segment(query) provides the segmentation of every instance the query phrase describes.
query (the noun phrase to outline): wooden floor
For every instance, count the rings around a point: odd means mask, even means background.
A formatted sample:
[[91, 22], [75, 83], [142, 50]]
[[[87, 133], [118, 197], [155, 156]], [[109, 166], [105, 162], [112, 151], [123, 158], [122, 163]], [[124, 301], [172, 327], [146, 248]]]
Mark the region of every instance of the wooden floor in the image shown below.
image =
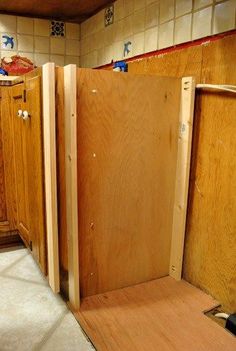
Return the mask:
[[88, 297], [83, 299], [80, 311], [76, 316], [84, 330], [90, 338], [98, 351], [186, 351], [236, 351], [236, 338], [202, 313], [216, 307], [217, 302], [203, 292], [184, 281], [178, 282], [169, 276], [160, 279], [130, 287], [98, 295]]

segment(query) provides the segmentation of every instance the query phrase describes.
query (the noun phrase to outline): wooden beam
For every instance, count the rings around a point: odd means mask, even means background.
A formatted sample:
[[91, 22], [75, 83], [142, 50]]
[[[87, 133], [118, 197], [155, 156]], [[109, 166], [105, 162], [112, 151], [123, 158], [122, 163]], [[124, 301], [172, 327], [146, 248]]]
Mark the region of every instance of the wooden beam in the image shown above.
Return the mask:
[[59, 292], [60, 288], [59, 279], [59, 269], [58, 246], [58, 229], [57, 206], [57, 186], [56, 163], [56, 139], [55, 116], [55, 63], [48, 63], [43, 66], [42, 70], [43, 92], [43, 124], [44, 146], [44, 163], [45, 185], [46, 218], [47, 240], [48, 264], [48, 274], [49, 284], [55, 293]]
[[72, 309], [77, 310], [80, 305], [79, 274], [79, 259], [78, 236], [78, 201], [77, 178], [77, 107], [76, 100], [77, 102], [76, 83], [77, 85], [76, 76], [76, 65], [69, 65], [64, 67], [64, 97], [65, 119], [65, 154], [66, 176], [66, 206], [68, 245], [68, 262], [69, 284], [69, 302]]
[[174, 208], [172, 232], [170, 263], [169, 274], [177, 280], [180, 280], [182, 275], [182, 268], [184, 244], [188, 197], [189, 179], [191, 153], [193, 120], [194, 109], [195, 87], [195, 80], [191, 77], [186, 77], [182, 79], [181, 105], [180, 110], [180, 118], [179, 133], [178, 146], [177, 163], [176, 174], [175, 195]]

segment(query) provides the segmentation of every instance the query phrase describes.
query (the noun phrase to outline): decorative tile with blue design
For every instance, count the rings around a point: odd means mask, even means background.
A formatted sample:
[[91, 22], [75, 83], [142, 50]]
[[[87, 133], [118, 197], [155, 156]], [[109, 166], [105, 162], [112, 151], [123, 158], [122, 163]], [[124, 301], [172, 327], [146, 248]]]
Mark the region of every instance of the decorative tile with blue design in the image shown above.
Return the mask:
[[51, 31], [50, 35], [56, 37], [65, 37], [65, 23], [61, 21], [57, 21], [53, 20], [51, 22]]
[[10, 51], [13, 50], [17, 50], [17, 43], [16, 36], [12, 34], [6, 33], [2, 33], [1, 36], [1, 49]]
[[113, 24], [114, 20], [114, 5], [111, 5], [106, 8], [105, 9], [105, 27], [109, 26], [109, 25]]

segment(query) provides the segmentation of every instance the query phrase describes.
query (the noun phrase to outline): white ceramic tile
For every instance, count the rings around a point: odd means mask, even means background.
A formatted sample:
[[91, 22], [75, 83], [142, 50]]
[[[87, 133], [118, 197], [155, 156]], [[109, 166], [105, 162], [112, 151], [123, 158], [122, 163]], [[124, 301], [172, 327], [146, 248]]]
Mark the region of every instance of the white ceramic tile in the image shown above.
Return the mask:
[[145, 25], [145, 10], [144, 8], [140, 10], [134, 12], [133, 17], [133, 33], [138, 33], [144, 31]]
[[148, 29], [145, 31], [144, 46], [145, 53], [157, 50], [158, 44], [158, 29], [157, 27], [153, 27], [153, 28]]
[[159, 30], [159, 49], [166, 48], [172, 46], [173, 44], [174, 21], [171, 21], [160, 25]]
[[64, 55], [50, 55], [50, 62], [54, 62], [56, 66], [64, 66], [65, 62], [65, 58]]
[[144, 0], [134, 0], [134, 11], [140, 10], [141, 9], [145, 7], [146, 3], [146, 1]]
[[121, 21], [119, 21], [113, 24], [114, 32], [114, 39], [113, 37], [114, 42], [119, 41], [123, 39], [123, 27], [124, 23], [121, 19]]
[[34, 39], [34, 49], [35, 53], [49, 53], [50, 51], [50, 44], [49, 37], [41, 37], [35, 36]]
[[33, 36], [27, 35], [19, 34], [17, 35], [18, 45], [18, 50], [20, 51], [33, 52], [34, 50], [34, 43]]
[[28, 34], [32, 35], [34, 32], [34, 20], [32, 18], [20, 17], [18, 15], [17, 20], [17, 33], [24, 34]]
[[94, 32], [97, 32], [103, 30], [105, 28], [104, 19], [104, 13], [105, 12], [101, 11], [99, 12], [94, 16], [93, 17], [94, 21], [93, 19], [94, 27]]
[[79, 68], [79, 64], [80, 58], [77, 56], [65, 56], [65, 65], [72, 64], [76, 64]]
[[113, 25], [109, 25], [111, 26], [107, 26], [104, 31], [104, 45], [107, 46], [112, 45], [112, 44], [114, 40], [114, 29]]
[[133, 13], [134, 11], [134, 0], [124, 0], [124, 17], [125, 17]]
[[236, 2], [235, 0], [231, 0], [220, 4], [217, 4], [215, 7], [214, 15], [213, 30], [213, 34], [217, 34], [218, 33], [227, 31], [235, 28], [235, 20]]
[[192, 11], [192, 0], [176, 0], [176, 11], [175, 16], [178, 17], [188, 13], [191, 11]]
[[131, 15], [129, 16], [125, 18], [124, 17], [123, 24], [123, 34], [124, 38], [132, 35], [133, 33], [133, 16]]
[[146, 7], [145, 27], [147, 29], [158, 25], [159, 21], [159, 3], [157, 2], [151, 4]]
[[[123, 47], [123, 58], [127, 59], [128, 58], [132, 57], [133, 55], [133, 36], [129, 36], [131, 37], [125, 38], [125, 40], [123, 42], [124, 46]], [[129, 43], [128, 47], [129, 51], [129, 53], [125, 52], [124, 47], [125, 49], [125, 45], [128, 43]]]
[[0, 14], [0, 32], [4, 32], [11, 33], [16, 32], [16, 16], [14, 16], [4, 15]]
[[0, 35], [1, 41], [1, 50], [9, 50], [7, 51], [15, 50], [13, 51], [17, 50], [18, 45], [17, 44], [17, 38], [15, 34], [7, 33], [1, 33], [1, 37]]
[[98, 63], [97, 61], [98, 66], [101, 66], [105, 64], [105, 58], [104, 51], [104, 47], [103, 47], [99, 49], [98, 52]]
[[174, 18], [174, 0], [160, 0], [160, 23], [166, 22]]
[[50, 34], [50, 22], [48, 20], [40, 19], [34, 19], [34, 34], [40, 36], [49, 36]]
[[[114, 49], [113, 45], [108, 45], [110, 46], [106, 46], [104, 49], [104, 54], [105, 62], [106, 64], [111, 63], [112, 59], [113, 61], [114, 55]], [[91, 65], [90, 66], [91, 68]]]
[[192, 38], [193, 40], [207, 36], [209, 36], [211, 33], [211, 27], [212, 11], [212, 7], [208, 7], [193, 14], [193, 27]]
[[75, 39], [79, 40], [80, 28], [79, 24], [70, 23], [66, 23], [66, 38], [69, 39]]
[[123, 59], [124, 44], [123, 41], [118, 41], [113, 44], [113, 57], [114, 61], [118, 61]]
[[79, 325], [71, 313], [67, 313], [60, 324], [53, 333], [52, 335], [43, 346], [41, 349], [43, 351], [50, 351], [54, 350], [61, 351], [76, 351], [74, 350], [83, 351], [95, 351], [90, 342], [86, 338]]
[[7, 57], [11, 57], [17, 55], [17, 52], [15, 51], [8, 51], [4, 50], [2, 51], [1, 52], [1, 58]]
[[114, 7], [114, 21], [116, 22], [124, 18], [124, 1], [126, 0], [117, 0], [116, 2], [115, 0]]
[[144, 32], [140, 32], [142, 33], [138, 33], [133, 36], [133, 54], [134, 56], [143, 54], [144, 52]]
[[51, 36], [50, 41], [50, 50], [51, 54], [55, 54], [64, 55], [65, 53], [65, 39], [61, 38], [52, 38]]
[[191, 26], [192, 14], [187, 14], [187, 15], [180, 17], [175, 20], [175, 39], [174, 43], [177, 44], [178, 44], [190, 41], [191, 39]]
[[34, 53], [24, 52], [18, 52], [18, 56], [19, 55], [22, 57], [24, 57], [32, 61], [33, 64], [34, 62]]
[[90, 66], [93, 67], [93, 68], [98, 66], [98, 54], [97, 50], [92, 51], [89, 55], [90, 55], [90, 60], [89, 58], [90, 62]]
[[[96, 49], [99, 49], [105, 46], [105, 30], [101, 30], [100, 32], [96, 33], [95, 34], [94, 40], [96, 41], [95, 45], [93, 46], [96, 47]], [[123, 38], [123, 34], [122, 32], [122, 36]]]
[[50, 61], [49, 54], [44, 54], [36, 53], [38, 54], [34, 54], [34, 61], [37, 66], [42, 66], [44, 64], [49, 62]]
[[79, 56], [80, 48], [80, 42], [77, 40], [66, 40], [66, 55]]
[[213, 3], [213, 0], [194, 0], [194, 9], [198, 9], [211, 4]]
[[80, 45], [80, 49], [82, 57], [83, 56], [89, 53], [90, 49], [90, 39], [88, 38], [83, 38], [85, 39], [81, 40]]

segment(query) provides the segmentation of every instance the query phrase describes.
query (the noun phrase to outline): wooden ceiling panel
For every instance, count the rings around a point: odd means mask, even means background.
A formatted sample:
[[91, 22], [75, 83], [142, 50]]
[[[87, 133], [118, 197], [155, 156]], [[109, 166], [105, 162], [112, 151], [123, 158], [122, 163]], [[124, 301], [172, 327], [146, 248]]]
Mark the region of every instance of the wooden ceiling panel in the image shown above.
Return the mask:
[[6, 14], [10, 14], [26, 16], [44, 18], [50, 18], [64, 20], [64, 21], [81, 22], [89, 17], [110, 3], [111, 3], [111, 0], [68, 0], [64, 1], [52, 0], [11, 0], [0, 0], [0, 12]]

